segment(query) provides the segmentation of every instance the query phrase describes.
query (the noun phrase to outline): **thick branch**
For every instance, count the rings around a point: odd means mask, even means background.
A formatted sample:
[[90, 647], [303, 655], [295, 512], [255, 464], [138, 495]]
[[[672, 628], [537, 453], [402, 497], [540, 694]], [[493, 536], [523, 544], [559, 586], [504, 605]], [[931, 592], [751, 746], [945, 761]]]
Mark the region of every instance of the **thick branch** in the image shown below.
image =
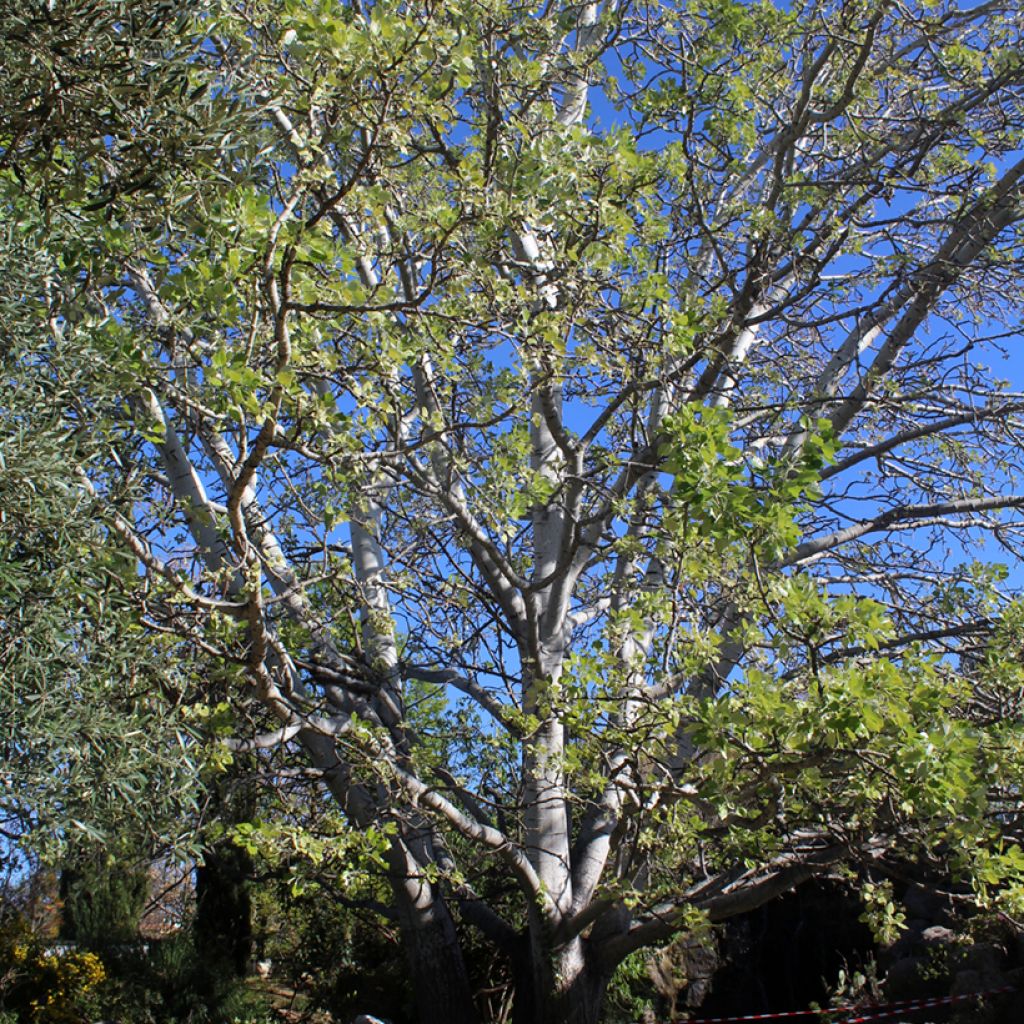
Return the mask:
[[901, 507], [890, 509], [871, 519], [805, 542], [799, 545], [779, 563], [780, 568], [804, 563], [870, 533], [879, 532], [913, 521], [924, 521], [935, 517], [1022, 507], [1024, 503], [1024, 495], [1008, 495]]

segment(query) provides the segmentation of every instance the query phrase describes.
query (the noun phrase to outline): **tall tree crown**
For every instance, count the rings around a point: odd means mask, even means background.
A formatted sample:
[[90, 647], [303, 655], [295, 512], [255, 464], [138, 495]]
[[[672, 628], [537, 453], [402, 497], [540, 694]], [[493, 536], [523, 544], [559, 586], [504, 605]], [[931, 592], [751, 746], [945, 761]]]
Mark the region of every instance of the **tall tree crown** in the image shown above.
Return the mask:
[[[1001, 840], [990, 811], [1014, 806], [1014, 718], [983, 710], [1015, 681], [992, 669], [960, 673], [953, 655], [1000, 630], [1003, 646], [1017, 642], [1002, 576], [965, 552], [987, 536], [1018, 557], [1021, 396], [991, 370], [1020, 321], [1022, 187], [1022, 18], [1017, 3], [709, 3], [359, 3], [223, 0], [178, 20], [117, 2], [70, 54], [60, 41], [85, 15], [75, 2], [31, 11], [8, 39], [35, 105], [3, 128], [5, 190], [72, 226], [39, 313], [57, 350], [87, 336], [121, 401], [95, 404], [85, 386], [73, 409], [109, 443], [81, 469], [100, 498], [123, 473], [136, 485], [134, 504], [111, 512], [110, 525], [152, 581], [151, 620], [234, 668], [240, 705], [263, 724], [235, 747], [280, 752], [300, 745], [353, 825], [384, 830], [399, 913], [412, 934], [450, 925], [450, 906], [513, 955], [525, 934], [531, 951], [520, 990], [568, 992], [575, 976], [604, 976], [624, 955], [705, 915], [724, 919], [844, 860], [883, 864], [898, 844], [922, 857], [967, 839]], [[478, 889], [492, 862], [514, 878], [520, 901], [488, 902]], [[90, 71], [102, 54], [118, 55], [107, 80]], [[592, 1009], [603, 983], [572, 997]]]

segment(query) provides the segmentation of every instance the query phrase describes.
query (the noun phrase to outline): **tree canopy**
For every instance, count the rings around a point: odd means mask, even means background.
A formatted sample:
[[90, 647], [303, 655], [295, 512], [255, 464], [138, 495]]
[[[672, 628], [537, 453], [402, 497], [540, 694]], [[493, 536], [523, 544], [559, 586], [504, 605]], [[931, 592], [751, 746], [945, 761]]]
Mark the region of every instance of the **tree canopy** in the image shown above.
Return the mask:
[[1020, 611], [995, 549], [1014, 564], [1021, 553], [1021, 391], [1000, 378], [1016, 372], [1022, 274], [1024, 18], [1017, 2], [842, 2], [582, 3], [205, 0], [180, 15], [175, 5], [69, 0], [4, 12], [4, 58], [14, 96], [0, 130], [5, 205], [16, 221], [39, 220], [46, 272], [25, 300], [35, 331], [18, 369], [52, 384], [57, 357], [88, 351], [88, 365], [41, 401], [92, 444], [68, 456], [110, 531], [146, 585], [139, 621], [175, 655], [199, 654], [217, 673], [215, 710], [225, 750], [255, 754], [273, 775], [337, 805], [337, 842], [387, 879], [423, 1021], [476, 1018], [462, 946], [473, 929], [509, 959], [522, 1021], [595, 1021], [610, 974], [635, 949], [750, 909], [821, 873], [941, 859], [975, 882], [980, 896], [1020, 900]]
[[[184, 650], [168, 665], [169, 643], [145, 630], [138, 616], [146, 601], [146, 582], [138, 576], [134, 558], [103, 529], [107, 515], [131, 501], [131, 489], [111, 480], [100, 509], [83, 485], [82, 467], [110, 454], [106, 441], [91, 422], [101, 403], [112, 400], [83, 333], [65, 347], [40, 334], [40, 298], [54, 287], [52, 256], [61, 243], [56, 229], [43, 227], [37, 212], [11, 193], [9, 179], [1, 186], [7, 223], [0, 245], [5, 271], [0, 290], [0, 640], [0, 863], [19, 872], [28, 853], [57, 857], [79, 843], [110, 842], [112, 849], [136, 843], [147, 849], [190, 848], [193, 836], [174, 822], [195, 810], [198, 750], [193, 728], [181, 713], [180, 698], [186, 689], [194, 658]], [[89, 394], [90, 413], [82, 418], [81, 394]]]

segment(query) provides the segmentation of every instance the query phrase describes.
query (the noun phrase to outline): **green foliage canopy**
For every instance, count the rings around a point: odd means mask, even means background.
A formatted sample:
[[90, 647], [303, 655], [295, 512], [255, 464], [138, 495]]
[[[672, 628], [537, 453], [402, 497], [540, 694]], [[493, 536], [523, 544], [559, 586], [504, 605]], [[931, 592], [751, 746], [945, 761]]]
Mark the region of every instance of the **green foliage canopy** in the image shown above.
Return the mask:
[[[112, 3], [79, 42], [79, 86], [68, 89], [60, 38], [86, 24], [76, 2], [32, 12], [7, 44], [24, 89], [48, 99], [4, 127], [4, 179], [13, 204], [75, 225], [48, 254], [40, 345], [88, 346], [101, 370], [46, 401], [103, 443], [91, 459], [74, 455], [146, 584], [147, 622], [218, 666], [230, 693], [223, 750], [256, 753], [288, 801], [297, 783], [282, 766], [301, 756], [390, 885], [423, 1020], [469, 1021], [475, 1014], [458, 932], [472, 926], [507, 955], [524, 1019], [595, 1021], [611, 970], [637, 948], [758, 905], [811, 876], [849, 865], [884, 874], [906, 859], [956, 861], [985, 897], [1021, 900], [1018, 839], [1020, 726], [1011, 653], [1020, 648], [1019, 613], [1001, 573], [960, 552], [987, 535], [1019, 555], [1019, 397], [989, 367], [1019, 317], [1022, 250], [1022, 16], [1017, 3], [858, 3], [558, 4], [537, 12], [511, 0], [437, 4], [209, 0], [182, 17], [151, 20], [132, 2]], [[122, 475], [138, 485], [130, 505], [117, 503]], [[251, 842], [298, 832], [252, 826]]]

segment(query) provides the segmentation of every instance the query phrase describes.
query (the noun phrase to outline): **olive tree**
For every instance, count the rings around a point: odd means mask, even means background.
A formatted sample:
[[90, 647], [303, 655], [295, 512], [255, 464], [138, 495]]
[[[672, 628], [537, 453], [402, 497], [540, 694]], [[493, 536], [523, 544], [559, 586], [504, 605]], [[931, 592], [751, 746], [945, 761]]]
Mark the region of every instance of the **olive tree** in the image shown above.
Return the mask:
[[[89, 160], [157, 90], [182, 83], [182, 67], [151, 60], [154, 39], [166, 53], [169, 6], [156, 4], [134, 12], [123, 6], [28, 4], [0, 12], [0, 81], [9, 102], [0, 125], [0, 265], [0, 523], [0, 858], [23, 872], [25, 857], [67, 862], [98, 845], [134, 860], [170, 850], [194, 852], [200, 749], [195, 727], [182, 712], [192, 678], [199, 673], [194, 651], [144, 625], [149, 588], [131, 551], [110, 535], [110, 517], [132, 506], [138, 477], [110, 456], [123, 431], [116, 423], [124, 389], [91, 328], [102, 309], [68, 252], [102, 246], [105, 221], [79, 209], [96, 198], [84, 191]], [[138, 175], [147, 163], [142, 155], [124, 162]], [[87, 469], [103, 491], [83, 486]]]
[[[134, 59], [104, 75], [97, 42], [61, 50], [60, 14], [80, 26], [84, 7], [58, 4], [12, 44], [57, 112], [5, 136], [5, 174], [39, 205], [73, 219], [88, 239], [54, 254], [54, 289], [38, 329], [64, 347], [86, 336], [123, 400], [112, 408], [79, 393], [75, 413], [107, 438], [106, 455], [82, 467], [83, 487], [100, 502], [121, 472], [146, 485], [109, 522], [150, 583], [148, 622], [223, 665], [242, 713], [224, 729], [223, 748], [290, 766], [337, 806], [337, 842], [386, 876], [423, 1022], [477, 1018], [463, 948], [469, 930], [486, 938], [510, 965], [518, 1021], [596, 1021], [613, 970], [634, 951], [756, 907], [810, 878], [867, 864], [877, 880], [903, 859], [951, 858], [982, 894], [1020, 872], [1014, 651], [1020, 619], [992, 544], [1017, 559], [1021, 537], [1019, 433], [1024, 400], [992, 367], [1017, 343], [1024, 209], [1022, 14], [1018, 4], [850, 2], [575, 3], [212, 0], [152, 33], [120, 2], [101, 43]], [[73, 117], [75, 80], [92, 118]]]
[[[45, 286], [33, 235], [22, 217], [20, 239], [10, 230], [0, 242], [7, 266], [0, 292], [0, 327], [4, 331], [0, 361], [0, 751], [0, 861], [20, 874], [29, 858], [61, 859], [84, 846], [104, 843], [109, 851], [190, 850], [194, 840], [188, 823], [195, 818], [199, 744], [179, 705], [192, 658], [166, 664], [172, 643], [151, 634], [138, 620], [147, 587], [123, 547], [113, 543], [103, 526], [106, 515], [83, 490], [76, 464], [96, 456], [95, 439], [85, 436], [61, 410], [74, 401], [75, 380], [89, 380], [87, 352], [57, 353], [37, 345], [35, 316], [26, 307], [34, 291]], [[120, 506], [122, 499], [108, 492], [104, 500]]]

